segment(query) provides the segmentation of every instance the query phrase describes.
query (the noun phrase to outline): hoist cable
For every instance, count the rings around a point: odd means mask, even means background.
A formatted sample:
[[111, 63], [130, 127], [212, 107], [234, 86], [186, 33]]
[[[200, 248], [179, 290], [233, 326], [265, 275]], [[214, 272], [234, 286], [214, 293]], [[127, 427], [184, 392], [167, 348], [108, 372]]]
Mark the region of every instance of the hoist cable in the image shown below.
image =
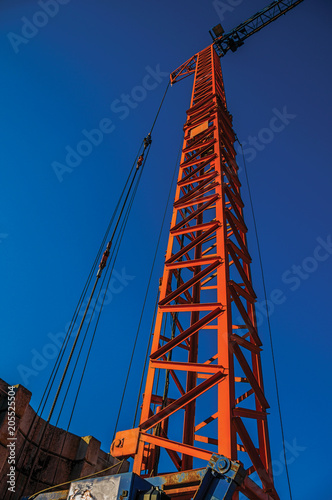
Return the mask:
[[[76, 311], [81, 308], [84, 298], [86, 295], [87, 290], [91, 283], [92, 278], [98, 263], [109, 234], [117, 212], [120, 205], [128, 184], [131, 176], [137, 163], [137, 159], [139, 155], [139, 151], [142, 149], [143, 141], [142, 141], [139, 147], [137, 154], [123, 188], [106, 230], [101, 243], [94, 262], [92, 266], [87, 280], [80, 298], [78, 303], [70, 325], [68, 331], [72, 332], [74, 324], [76, 323], [77, 317]], [[65, 347], [66, 350], [67, 343]], [[62, 357], [60, 361], [61, 364]]]
[[[58, 355], [56, 359], [50, 376], [33, 419], [30, 425], [26, 436], [29, 437], [38, 416], [42, 417], [54, 383], [71, 335], [88, 289], [91, 283], [92, 278], [104, 247], [109, 233], [124, 194], [137, 162], [140, 150], [142, 150], [143, 140], [140, 145], [134, 161], [115, 208], [104, 235], [95, 259], [90, 271], [82, 292], [75, 309], [73, 316], [69, 325]], [[18, 459], [19, 461], [22, 456], [28, 440], [26, 440], [19, 454]], [[41, 408], [41, 413], [39, 413]]]
[[[134, 341], [133, 347], [130, 359], [126, 377], [124, 385], [124, 387], [121, 398], [118, 412], [115, 424], [112, 441], [114, 440], [115, 435], [122, 408], [123, 403], [126, 390], [131, 369], [133, 359], [135, 351], [138, 338], [138, 335], [142, 318], [142, 313], [141, 315], [139, 323], [139, 324]], [[144, 301], [143, 309], [146, 302], [146, 295]], [[151, 274], [150, 277], [148, 285], [149, 286], [151, 278]]]
[[156, 123], [157, 120], [163, 104], [167, 93], [170, 85], [170, 80], [169, 80], [164, 94], [159, 107], [156, 115], [154, 121], [150, 130], [150, 134], [152, 134], [152, 132]]
[[[86, 318], [87, 313], [89, 308], [100, 277], [100, 272], [102, 269], [101, 265], [100, 265], [93, 288], [90, 294], [90, 296], [81, 321], [73, 344], [63, 373], [51, 408], [48, 417], [47, 422], [50, 422], [56, 404], [61, 390], [71, 361], [83, 326]], [[137, 167], [135, 171], [129, 187], [125, 198], [122, 204], [121, 210], [114, 228], [110, 239], [107, 246], [111, 247], [114, 238], [124, 210], [126, 206], [128, 198], [133, 187], [139, 168]]]
[[[101, 264], [100, 264], [96, 279], [91, 293], [82, 319], [68, 358], [67, 362], [58, 387], [53, 403], [50, 410], [48, 418], [44, 422], [39, 441], [29, 474], [25, 482], [23, 488], [23, 492], [30, 480], [38, 457], [41, 446], [48, 424], [49, 424], [53, 414], [55, 406], [58, 400], [59, 396], [61, 390], [71, 361], [87, 314], [89, 308], [95, 291], [99, 280], [101, 268]], [[130, 190], [132, 189], [133, 184], [141, 163], [137, 162], [136, 169], [125, 199], [119, 216], [114, 230], [113, 231], [111, 239], [109, 243], [111, 243], [114, 236], [116, 230], [120, 222], [120, 218], [122, 214], [124, 209], [124, 205], [126, 204]], [[144, 140], [144, 151], [146, 148], [151, 143], [151, 139], [148, 144], [146, 146]], [[139, 158], [143, 158], [143, 154]], [[133, 167], [130, 174], [131, 175]], [[53, 383], [55, 379], [54, 377]]]
[[[91, 293], [82, 319], [72, 347], [63, 373], [47, 420], [44, 426], [39, 443], [27, 481], [27, 484], [31, 477], [39, 452], [42, 441], [48, 425], [51, 419], [63, 385], [66, 376], [83, 326], [93, 297], [100, 277], [100, 272], [103, 268], [100, 267]], [[111, 247], [112, 242], [116, 234], [117, 229], [119, 225], [131, 191], [133, 187], [138, 171], [139, 173], [138, 179], [140, 179], [150, 147], [151, 138], [147, 144], [144, 143], [144, 152], [147, 147], [148, 149], [147, 154], [143, 162], [143, 154], [139, 158], [142, 162], [137, 161], [137, 166], [129, 187], [114, 229], [110, 240], [107, 246], [107, 248]], [[138, 185], [138, 182], [134, 190], [134, 196], [135, 196]], [[139, 168], [143, 163], [143, 166], [140, 170]], [[133, 199], [130, 204], [130, 209], [132, 204]], [[97, 325], [98, 325], [100, 314], [99, 315]], [[106, 252], [104, 252], [104, 257]], [[62, 411], [62, 406], [60, 411]]]
[[[123, 390], [121, 398], [118, 412], [115, 424], [114, 429], [112, 440], [113, 441], [115, 436], [121, 412], [126, 391], [133, 360], [136, 348], [139, 332], [145, 308], [148, 293], [150, 288], [151, 280], [153, 272], [159, 246], [161, 236], [165, 220], [166, 213], [168, 205], [171, 189], [170, 190], [167, 201], [161, 229], [159, 235], [156, 249], [151, 269], [147, 287], [138, 326], [129, 363]], [[150, 131], [150, 135], [153, 130], [164, 102], [171, 81], [169, 81], [159, 107]], [[173, 175], [171, 186], [172, 187], [174, 177], [175, 173]]]
[[[137, 190], [138, 184], [135, 187], [130, 203], [127, 209], [126, 214], [121, 226], [120, 233], [113, 248], [114, 248], [113, 255], [115, 250], [116, 250], [114, 258], [112, 263], [113, 254], [107, 265], [107, 269], [102, 281], [98, 295], [96, 299], [89, 323], [84, 336], [76, 361], [61, 408], [56, 425], [60, 417], [74, 374], [87, 334], [89, 328], [99, 299], [100, 293], [102, 292], [104, 283], [108, 274], [109, 276], [101, 306], [97, 322], [90, 343], [78, 387], [65, 433], [65, 435], [58, 458], [53, 480], [55, 479], [61, 457], [74, 413], [82, 384], [86, 369], [92, 347], [103, 306], [106, 295], [112, 275], [119, 250], [134, 198]], [[109, 267], [111, 267], [110, 273], [109, 271]]]
[[[95, 310], [95, 308], [98, 302], [101, 291], [102, 292], [104, 283], [106, 279], [107, 275], [109, 275], [108, 282], [104, 294], [104, 296], [99, 314], [100, 316], [106, 294], [108, 290], [110, 279], [111, 279], [115, 263], [121, 243], [125, 228], [128, 219], [131, 206], [128, 207], [125, 219], [122, 223], [122, 226], [120, 231], [120, 235], [114, 246], [116, 253], [112, 263], [113, 254], [107, 265], [106, 273], [104, 274], [98, 295], [96, 299], [92, 313], [80, 348], [72, 374], [61, 408], [58, 418], [60, 417], [73, 377], [88, 332]], [[97, 325], [96, 325], [92, 336], [86, 357], [79, 383], [76, 393], [70, 416], [65, 433], [65, 435], [58, 458], [56, 468], [53, 476], [53, 480], [55, 479], [59, 464], [61, 455], [64, 448], [71, 423], [76, 407], [77, 402], [82, 384], [86, 369], [93, 343], [97, 329]], [[109, 273], [110, 266], [111, 268]]]
[[[165, 208], [157, 243], [154, 257], [151, 269], [148, 285], [145, 296], [142, 313], [140, 319], [138, 329], [139, 329], [141, 323], [145, 305], [153, 272], [158, 250], [166, 218], [169, 203], [177, 170], [179, 158], [181, 153], [181, 146], [180, 146], [177, 157], [169, 190]], [[136, 405], [133, 423], [133, 429], [135, 426], [141, 393], [143, 383], [149, 348], [153, 330], [154, 319], [153, 320], [147, 345], [147, 349], [144, 362], [143, 367]], [[157, 302], [154, 310], [153, 317], [154, 318], [156, 313]], [[157, 290], [157, 301], [159, 294], [159, 290]]]
[[267, 294], [266, 285], [261, 252], [257, 226], [250, 186], [246, 163], [243, 149], [242, 145], [238, 139], [237, 140], [242, 150], [245, 175], [248, 188], [248, 192], [254, 227], [257, 246], [262, 279], [263, 288], [266, 307], [266, 311], [270, 344], [271, 352], [272, 356], [273, 368], [275, 383], [279, 416], [282, 437], [283, 447], [283, 452], [290, 499], [292, 500], [292, 494], [291, 485], [287, 461], [286, 452], [284, 429], [281, 407], [279, 392], [279, 388], [276, 364], [274, 350], [271, 325], [269, 311], [267, 305]]
[[[107, 270], [103, 278], [98, 295], [95, 301], [92, 313], [84, 336], [76, 361], [69, 383], [67, 389], [66, 393], [64, 397], [60, 411], [55, 425], [57, 425], [68, 393], [79, 358], [91, 323], [99, 297], [107, 274]], [[117, 222], [113, 231], [112, 236], [110, 241], [112, 242], [116, 233], [119, 224], [131, 190], [135, 180], [136, 174], [139, 170], [136, 170], [130, 186], [128, 192], [117, 220]], [[112, 251], [108, 264], [108, 268], [113, 257], [114, 251], [114, 247], [111, 247]], [[129, 180], [129, 176], [120, 198], [121, 199]], [[134, 166], [135, 168], [135, 162], [132, 168], [130, 174], [131, 176]], [[139, 175], [138, 180], [139, 183], [139, 180], [142, 172], [142, 168]], [[137, 187], [137, 183], [136, 185], [134, 193], [136, 193]], [[105, 237], [104, 242], [105, 244], [106, 239]], [[140, 147], [142, 147], [142, 143]], [[137, 154], [136, 160], [138, 156]]]
[[[144, 166], [149, 152], [151, 141], [151, 133], [154, 127], [158, 117], [168, 89], [170, 84], [168, 83], [166, 90], [162, 99], [155, 118], [152, 126], [147, 138], [144, 141], [144, 149], [143, 154], [138, 158], [143, 158], [144, 153], [146, 148], [148, 148], [147, 154], [144, 160], [142, 169], [137, 168], [142, 164], [138, 163], [129, 187], [120, 212], [116, 223], [110, 240], [107, 246], [111, 247], [113, 240], [122, 217], [123, 212], [125, 208], [131, 191], [135, 181], [136, 176], [138, 171], [140, 171], [139, 179], [141, 177]], [[55, 396], [47, 421], [48, 422], [50, 421], [61, 390], [63, 385], [64, 380], [68, 370], [81, 330], [85, 320], [88, 309], [90, 307], [91, 301], [95, 291], [99, 278], [97, 273], [97, 278], [91, 293], [82, 319], [77, 333], [66, 365]], [[148, 142], [145, 141], [149, 138]], [[132, 172], [134, 164], [131, 171]]]
[[95, 290], [98, 282], [99, 277], [97, 277], [87, 305], [76, 336], [68, 358], [64, 371], [53, 402], [47, 419], [43, 423], [41, 435], [32, 463], [30, 470], [24, 485], [24, 490], [26, 487], [29, 483], [37, 460], [38, 459], [40, 450], [46, 430], [50, 421], [52, 417], [55, 406], [59, 397], [60, 392], [72, 358], [83, 324]]
[[[70, 335], [68, 333], [72, 331], [72, 326], [75, 322], [80, 308], [80, 305], [84, 299], [84, 293], [91, 275], [92, 271], [90, 271], [90, 274], [83, 290], [80, 297], [70, 324], [58, 355], [49, 378], [45, 389], [33, 419], [31, 423], [27, 433], [27, 437], [29, 437], [32, 429], [37, 418], [42, 416], [44, 410], [58, 370], [59, 366], [61, 363], [64, 352], [67, 346]], [[23, 453], [27, 440], [23, 446], [18, 457], [18, 461], [20, 459]], [[42, 406], [42, 410], [39, 416], [39, 413]]]
[[[106, 242], [109, 236], [110, 231], [112, 227], [116, 214], [120, 205], [128, 184], [131, 176], [137, 163], [137, 159], [139, 155], [140, 149], [141, 151], [143, 144], [143, 140], [140, 145], [134, 161], [130, 171], [115, 208], [103, 238], [93, 265], [90, 271], [89, 277], [86, 283], [84, 291], [85, 291], [84, 296], [81, 302], [80, 309], [86, 295], [86, 291], [88, 287], [91, 283], [92, 277], [95, 271]], [[76, 322], [78, 314], [77, 313], [74, 323], [72, 319], [73, 326], [70, 331], [72, 333], [73, 327]], [[64, 353], [63, 352], [60, 362], [61, 364], [62, 358]], [[66, 350], [68, 340], [65, 347]]]
[[[149, 134], [144, 140], [144, 150], [137, 162], [137, 166], [125, 199], [123, 204], [110, 240], [104, 253], [99, 268], [96, 279], [81, 321], [73, 344], [59, 384], [47, 419], [45, 420], [42, 432], [29, 474], [23, 486], [23, 491], [30, 480], [35, 466], [46, 429], [51, 419], [61, 391], [63, 386], [64, 380], [67, 374], [82, 328], [95, 291], [102, 271], [105, 266], [109, 254], [109, 250], [111, 246], [117, 229], [120, 223], [122, 215], [139, 168], [142, 164], [144, 156], [145, 149], [150, 147], [151, 141], [151, 133], [154, 127], [158, 117], [168, 89], [170, 83], [168, 83], [167, 87], [158, 110]], [[48, 392], [48, 396], [50, 395], [50, 391], [61, 362], [61, 360], [54, 372], [51, 386]], [[62, 359], [65, 349], [59, 359]], [[139, 177], [140, 179], [142, 170], [141, 171]]]
[[[73, 317], [69, 326], [64, 340], [52, 370], [51, 374], [49, 378], [41, 400], [37, 410], [35, 414], [28, 430], [27, 437], [28, 438], [35, 423], [38, 417], [41, 418], [43, 413], [52, 389], [55, 379], [63, 358], [65, 352], [67, 348], [70, 337], [86, 294], [86, 291], [90, 283], [93, 272], [93, 268], [92, 266], [89, 276], [82, 292], [78, 303], [75, 310]], [[41, 444], [41, 442], [44, 435], [47, 427], [47, 423], [41, 430], [41, 439], [39, 440]], [[24, 444], [20, 453], [18, 460], [20, 459], [24, 451], [24, 449], [29, 440], [27, 439]], [[26, 450], [25, 458], [27, 457], [28, 451], [28, 447]], [[39, 411], [42, 405], [42, 410], [39, 416]], [[18, 479], [21, 473], [20, 470], [18, 473]], [[45, 399], [43, 403], [44, 397]]]
[[113, 257], [113, 253], [108, 263], [106, 273], [104, 273], [103, 279], [101, 285], [100, 285], [98, 294], [94, 302], [94, 304], [88, 324], [86, 330], [85, 328], [85, 333], [75, 362], [69, 382], [67, 386], [66, 392], [63, 398], [62, 404], [58, 415], [55, 424], [56, 428], [57, 427], [68, 395], [77, 366], [84, 346], [90, 326], [94, 316], [95, 311], [104, 282], [107, 275], [109, 265]]
[[[86, 357], [78, 388], [76, 392], [75, 398], [66, 431], [65, 436], [60, 453], [61, 456], [74, 413], [88, 362], [98, 325], [111, 278], [126, 226], [135, 197], [149, 151], [149, 148], [141, 169], [140, 169], [136, 184], [133, 189], [133, 191], [127, 207], [126, 212], [121, 223], [121, 227], [116, 237], [115, 242], [112, 248], [112, 252], [111, 257], [108, 261], [106, 271], [104, 274], [102, 282], [99, 289], [98, 295], [95, 301], [91, 316], [77, 357], [62, 405], [59, 413], [57, 423], [59, 419], [66, 399], [68, 394], [69, 390], [82, 350], [95, 310], [100, 295], [103, 290], [104, 283], [108, 275], [109, 275], [107, 283], [99, 312], [98, 317], [90, 343]], [[56, 472], [60, 461], [58, 460], [54, 477], [56, 476]], [[111, 268], [109, 273], [110, 266]]]
[[[89, 357], [95, 335], [101, 314], [111, 278], [124, 233], [134, 199], [137, 191], [139, 179], [134, 189], [131, 199], [127, 208], [125, 216], [120, 229], [119, 236], [114, 246], [112, 256], [108, 263], [108, 268], [111, 267], [111, 271], [105, 273], [100, 288], [92, 313], [87, 329], [86, 334], [90, 326], [91, 321], [95, 311], [95, 308], [98, 302], [100, 295], [103, 290], [103, 286], [106, 279], [107, 275], [109, 275], [108, 281], [105, 289], [100, 309], [98, 314], [98, 318], [95, 327], [91, 341], [80, 381], [78, 390], [72, 410], [70, 418], [69, 425], [70, 425], [76, 404], [77, 399], [83, 378], [86, 367], [87, 361]], [[75, 370], [81, 351], [80, 351], [74, 369]], [[69, 387], [68, 387], [65, 398], [67, 396]], [[142, 173], [142, 169], [140, 175], [140, 177]], [[113, 254], [115, 255], [113, 260]], [[71, 383], [72, 377], [69, 383]], [[83, 340], [84, 341], [86, 336], [85, 336]], [[111, 262], [113, 264], [110, 266]]]
[[[89, 285], [89, 279], [91, 282], [91, 277], [93, 274], [93, 268], [92, 268], [81, 295], [75, 310], [73, 317], [69, 326], [65, 337], [58, 355], [49, 378], [45, 389], [38, 407], [35, 413], [27, 433], [27, 438], [24, 443], [21, 449], [18, 458], [18, 462], [23, 454], [26, 447], [26, 451], [24, 460], [25, 460], [29, 451], [27, 445], [29, 441], [29, 437], [37, 419], [37, 418], [41, 418], [48, 400], [51, 391], [58, 371], [60, 366], [69, 341], [70, 336], [76, 321], [82, 304], [85, 296], [86, 291]], [[19, 471], [17, 479], [21, 476], [21, 471]], [[42, 437], [44, 434], [44, 430], [42, 427]], [[42, 409], [39, 415], [39, 413], [41, 406]], [[13, 497], [11, 493], [10, 498]], [[32, 441], [32, 435], [31, 438]]]
[[[90, 343], [87, 355], [85, 361], [79, 384], [76, 394], [72, 409], [69, 420], [66, 432], [65, 439], [69, 430], [76, 406], [85, 373], [94, 340], [96, 333], [104, 302], [109, 285], [112, 275], [117, 256], [119, 251], [122, 239], [129, 216], [134, 199], [137, 192], [138, 182], [133, 193], [132, 198], [129, 205], [120, 231], [120, 235], [116, 244], [117, 245], [116, 252], [111, 268], [111, 270], [109, 274], [108, 283], [107, 283], [97, 321]], [[102, 290], [102, 285], [96, 301], [97, 303], [99, 295]], [[105, 274], [104, 277], [103, 284], [107, 274]], [[65, 440], [64, 439], [63, 446], [64, 447]], [[141, 170], [140, 177], [142, 174]], [[109, 260], [109, 265], [111, 262]], [[57, 466], [58, 469], [58, 463]]]

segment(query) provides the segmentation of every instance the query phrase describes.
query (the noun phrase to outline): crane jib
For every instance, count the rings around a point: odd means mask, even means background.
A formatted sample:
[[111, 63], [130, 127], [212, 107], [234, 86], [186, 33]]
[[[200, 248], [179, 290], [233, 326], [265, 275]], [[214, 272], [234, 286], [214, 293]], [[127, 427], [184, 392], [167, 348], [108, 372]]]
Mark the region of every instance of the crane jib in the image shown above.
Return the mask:
[[256, 33], [266, 26], [270, 24], [281, 16], [285, 14], [303, 1], [304, 0], [280, 0], [272, 3], [264, 9], [253, 16], [226, 34], [220, 24], [218, 25], [210, 31], [214, 44], [215, 49], [219, 56], [222, 57], [230, 50], [234, 52], [244, 43], [244, 40]]

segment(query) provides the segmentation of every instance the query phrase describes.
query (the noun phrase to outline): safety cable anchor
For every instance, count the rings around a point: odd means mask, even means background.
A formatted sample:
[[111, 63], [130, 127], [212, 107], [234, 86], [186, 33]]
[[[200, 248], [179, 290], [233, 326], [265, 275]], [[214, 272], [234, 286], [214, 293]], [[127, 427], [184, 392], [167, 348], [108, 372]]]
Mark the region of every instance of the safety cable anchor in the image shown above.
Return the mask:
[[138, 158], [136, 168], [137, 171], [139, 168], [142, 164], [143, 163], [145, 150], [151, 145], [152, 141], [151, 137], [151, 133], [149, 132], [147, 136], [145, 137], [143, 141], [144, 145], [144, 149], [142, 153]]
[[136, 169], [138, 170], [140, 166], [141, 166], [143, 162], [144, 156], [142, 153], [138, 158], [137, 165], [136, 164]]
[[151, 136], [151, 132], [149, 132], [147, 136], [147, 137], [144, 138], [144, 149], [146, 149], [152, 142]]
[[99, 265], [99, 268], [97, 273], [97, 277], [99, 278], [103, 269], [105, 268], [110, 252], [108, 246], [107, 247], [103, 254], [101, 261]]

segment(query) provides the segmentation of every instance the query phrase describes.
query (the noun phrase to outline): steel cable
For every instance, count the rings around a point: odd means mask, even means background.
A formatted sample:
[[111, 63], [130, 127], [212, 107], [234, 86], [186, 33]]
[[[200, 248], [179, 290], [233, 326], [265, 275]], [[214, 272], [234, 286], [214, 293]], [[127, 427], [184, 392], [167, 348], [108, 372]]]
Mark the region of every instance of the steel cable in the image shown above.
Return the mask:
[[[96, 298], [93, 310], [80, 348], [64, 398], [62, 404], [56, 424], [57, 425], [62, 412], [77, 365], [84, 345], [94, 312], [104, 285], [107, 275], [109, 276], [98, 317], [88, 350], [79, 383], [76, 393], [65, 435], [60, 453], [58, 459], [55, 472], [53, 477], [53, 481], [55, 479], [61, 455], [64, 448], [67, 436], [75, 410], [78, 398], [82, 384], [94, 340], [106, 295], [112, 275], [117, 257], [131, 209], [137, 190], [140, 176], [136, 185], [129, 205], [126, 211], [126, 214], [121, 226], [120, 232], [113, 248], [112, 256], [107, 265], [107, 269], [102, 281], [97, 298]], [[112, 260], [115, 251], [115, 255], [113, 261]], [[109, 273], [110, 266], [111, 268]]]
[[[95, 291], [97, 287], [99, 277], [97, 273], [97, 277], [82, 319], [72, 347], [55, 396], [47, 419], [44, 423], [44, 425], [39, 442], [29, 474], [23, 486], [23, 491], [29, 482], [33, 472], [47, 426], [50, 422], [56, 405], [73, 356], [86, 318], [87, 312], [90, 306]], [[63, 344], [56, 361], [42, 398], [46, 397], [42, 409], [43, 413], [61, 363], [69, 341], [69, 334], [72, 330], [71, 325], [74, 325], [77, 318], [90, 283], [92, 279], [93, 269], [98, 261], [98, 255], [91, 270], [85, 287], [84, 288], [73, 316], [75, 321], [72, 320]], [[138, 168], [140, 165], [138, 160], [136, 170], [133, 177], [115, 226], [109, 245], [111, 244], [121, 220], [129, 195], [134, 183]], [[150, 131], [149, 137], [154, 127], [158, 117], [169, 87], [169, 82], [158, 110]], [[135, 164], [134, 164], [121, 195], [117, 206], [118, 207], [127, 185]], [[151, 140], [146, 144], [147, 137], [144, 141], [144, 148], [143, 155], [146, 148], [148, 147], [147, 153], [149, 152]], [[100, 247], [98, 254], [100, 255], [103, 245], [108, 237], [104, 235], [103, 243]], [[142, 174], [143, 168], [142, 168], [138, 177], [140, 179]], [[63, 405], [62, 405], [59, 416], [61, 415]], [[41, 408], [42, 400], [38, 408]], [[65, 397], [65, 399], [68, 393], [68, 388]], [[135, 195], [137, 189], [137, 185], [134, 194]], [[100, 317], [99, 313], [97, 325]], [[131, 209], [133, 198], [130, 205]], [[32, 424], [29, 430], [32, 430]], [[141, 154], [140, 158], [144, 158]], [[104, 295], [103, 303], [105, 298], [105, 293]], [[112, 227], [110, 223], [109, 228]], [[145, 164], [146, 158], [143, 163]], [[128, 217], [130, 211], [129, 208]], [[71, 414], [70, 422], [72, 417]], [[113, 217], [112, 224], [114, 219]]]
[[[284, 459], [290, 498], [292, 500], [292, 494], [291, 485], [287, 461], [286, 453], [284, 429], [281, 407], [280, 397], [279, 392], [279, 388], [276, 364], [274, 350], [273, 340], [272, 335], [272, 331], [268, 307], [266, 307], [266, 311], [270, 344], [273, 366], [274, 377], [276, 390], [277, 401], [280, 424], [282, 437]], [[242, 151], [245, 175], [248, 188], [248, 192], [250, 204], [253, 220], [256, 240], [258, 251], [259, 260], [261, 272], [264, 296], [265, 302], [267, 306], [267, 294], [266, 285], [261, 252], [257, 226], [255, 214], [253, 204], [249, 180], [245, 158], [243, 149], [242, 145], [238, 139], [237, 139]]]
[[[126, 181], [125, 185], [123, 189], [104, 236], [93, 265], [90, 271], [89, 275], [75, 311], [70, 325], [49, 379], [45, 390], [43, 396], [45, 400], [43, 405], [41, 414], [36, 413], [28, 432], [30, 433], [34, 424], [38, 416], [41, 417], [49, 397], [65, 352], [67, 348], [69, 340], [87, 292], [88, 288], [91, 283], [93, 274], [95, 270], [109, 232], [111, 228], [122, 199], [136, 164], [137, 155]], [[66, 374], [76, 346], [82, 325], [83, 325], [89, 305], [98, 281], [96, 280], [93, 291], [90, 295], [90, 299], [84, 315], [82, 319], [78, 333], [77, 333], [64, 371], [55, 397], [47, 420], [45, 420], [42, 426], [40, 439], [30, 472], [23, 486], [23, 492], [32, 475], [35, 463], [37, 459], [45, 432], [50, 421]], [[20, 456], [22, 455], [24, 448], [28, 440], [25, 442]], [[42, 402], [42, 400], [38, 408], [39, 412]], [[137, 171], [136, 169], [133, 179], [135, 178]], [[143, 142], [142, 142], [140, 148], [141, 150]], [[118, 218], [117, 224], [118, 226], [119, 219]], [[28, 450], [27, 448], [26, 455], [27, 456]], [[128, 193], [126, 199], [127, 201]], [[20, 476], [21, 471], [19, 471]]]

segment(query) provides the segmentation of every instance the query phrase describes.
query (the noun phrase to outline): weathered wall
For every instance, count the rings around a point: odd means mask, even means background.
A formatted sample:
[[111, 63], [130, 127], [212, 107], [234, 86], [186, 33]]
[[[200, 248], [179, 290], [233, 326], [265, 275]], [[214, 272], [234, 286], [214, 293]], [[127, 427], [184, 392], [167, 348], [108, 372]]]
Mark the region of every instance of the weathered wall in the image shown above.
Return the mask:
[[[44, 425], [44, 420], [38, 417], [29, 404], [32, 394], [25, 387], [18, 385], [14, 387], [15, 395], [15, 430], [14, 435], [10, 435], [11, 431], [8, 422], [8, 384], [0, 378], [0, 500], [15, 500], [22, 497], [22, 488], [29, 473]], [[34, 493], [48, 487], [69, 481], [100, 471], [117, 463], [119, 461], [100, 449], [100, 442], [92, 436], [80, 437], [53, 426], [49, 425], [43, 438], [39, 455], [29, 487], [24, 492], [25, 496]], [[9, 462], [13, 455], [8, 447], [9, 443], [15, 443], [15, 495], [8, 491], [10, 466]], [[101, 475], [115, 474], [128, 471], [129, 466], [128, 462], [124, 462], [120, 467], [115, 467]]]

